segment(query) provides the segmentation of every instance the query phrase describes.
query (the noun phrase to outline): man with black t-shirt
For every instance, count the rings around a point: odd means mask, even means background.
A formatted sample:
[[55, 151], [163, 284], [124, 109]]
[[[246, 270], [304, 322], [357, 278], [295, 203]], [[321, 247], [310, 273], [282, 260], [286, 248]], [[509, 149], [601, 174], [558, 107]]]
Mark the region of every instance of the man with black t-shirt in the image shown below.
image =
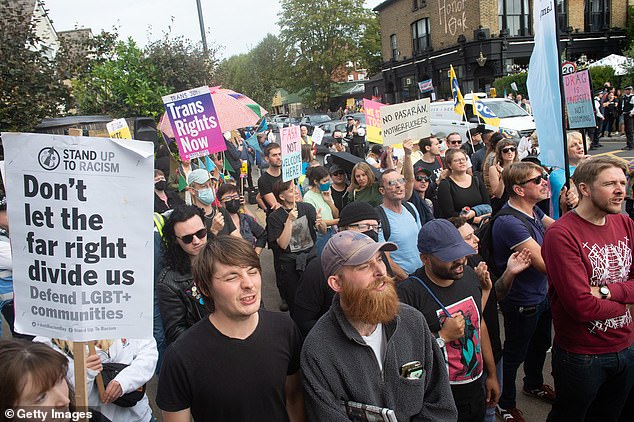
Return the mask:
[[271, 211], [280, 207], [280, 205], [273, 194], [273, 186], [275, 182], [282, 179], [282, 173], [281, 168], [282, 164], [281, 151], [280, 145], [271, 142], [264, 150], [265, 159], [270, 166], [263, 172], [258, 180], [258, 191], [261, 199], [264, 203], [267, 216]]
[[436, 196], [439, 179], [443, 169], [443, 165], [441, 157], [440, 144], [439, 140], [433, 135], [429, 137], [423, 138], [419, 141], [419, 147], [420, 151], [423, 155], [422, 159], [414, 163], [414, 168], [422, 168], [428, 171], [431, 179], [425, 197], [434, 201]]
[[209, 242], [193, 265], [192, 272], [206, 307], [211, 311], [210, 315], [193, 326], [171, 345], [165, 354], [157, 394], [157, 404], [162, 409], [164, 422], [190, 422], [192, 417], [197, 421], [211, 422], [216, 421], [248, 422], [253, 421], [304, 421], [304, 411], [300, 367], [301, 333], [287, 315], [260, 309], [261, 285], [261, 269], [259, 259], [251, 245], [242, 239], [232, 236], [219, 236], [216, 240]]
[[[482, 316], [482, 292], [480, 278], [483, 274], [478, 274], [466, 264], [466, 257], [475, 252], [462, 238], [458, 230], [448, 220], [438, 219], [428, 222], [421, 230], [418, 237], [418, 246], [424, 266], [416, 271], [412, 276], [398, 285], [397, 289], [401, 301], [412, 306], [422, 312], [444, 355], [452, 392], [458, 411], [458, 421], [466, 421], [481, 422], [485, 415], [485, 404], [492, 408], [498, 402], [499, 386], [489, 337], [485, 322]], [[483, 385], [483, 370], [486, 365], [486, 380]]]

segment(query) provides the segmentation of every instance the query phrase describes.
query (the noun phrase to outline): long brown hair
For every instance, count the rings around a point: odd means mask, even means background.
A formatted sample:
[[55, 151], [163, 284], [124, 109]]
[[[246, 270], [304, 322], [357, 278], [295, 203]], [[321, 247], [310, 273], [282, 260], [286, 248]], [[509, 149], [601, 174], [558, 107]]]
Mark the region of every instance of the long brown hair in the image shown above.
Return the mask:
[[376, 181], [376, 178], [369, 164], [365, 162], [359, 162], [353, 166], [351, 177], [351, 183], [349, 189], [350, 192], [361, 189], [356, 180], [355, 175], [355, 171], [359, 170], [363, 171], [368, 177], [368, 183], [367, 187], [371, 187]]

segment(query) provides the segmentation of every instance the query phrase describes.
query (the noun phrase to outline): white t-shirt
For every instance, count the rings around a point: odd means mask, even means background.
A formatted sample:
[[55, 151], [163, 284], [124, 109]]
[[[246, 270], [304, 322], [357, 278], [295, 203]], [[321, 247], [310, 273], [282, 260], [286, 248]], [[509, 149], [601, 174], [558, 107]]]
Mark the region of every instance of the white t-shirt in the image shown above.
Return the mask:
[[371, 347], [374, 353], [378, 363], [382, 372], [383, 369], [383, 361], [385, 356], [386, 342], [385, 335], [381, 323], [378, 323], [373, 333], [368, 336], [362, 336], [363, 340]]

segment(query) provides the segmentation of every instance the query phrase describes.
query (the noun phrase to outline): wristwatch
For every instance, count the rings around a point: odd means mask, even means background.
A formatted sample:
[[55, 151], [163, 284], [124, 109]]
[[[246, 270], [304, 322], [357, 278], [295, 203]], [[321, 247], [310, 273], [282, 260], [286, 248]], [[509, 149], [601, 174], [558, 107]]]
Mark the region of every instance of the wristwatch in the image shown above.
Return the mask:
[[600, 286], [599, 292], [600, 294], [602, 299], [607, 299], [610, 294], [610, 291], [608, 287], [606, 286], [602, 286], [601, 288]]
[[437, 344], [441, 349], [445, 347], [445, 341], [442, 337], [438, 336], [436, 339]]

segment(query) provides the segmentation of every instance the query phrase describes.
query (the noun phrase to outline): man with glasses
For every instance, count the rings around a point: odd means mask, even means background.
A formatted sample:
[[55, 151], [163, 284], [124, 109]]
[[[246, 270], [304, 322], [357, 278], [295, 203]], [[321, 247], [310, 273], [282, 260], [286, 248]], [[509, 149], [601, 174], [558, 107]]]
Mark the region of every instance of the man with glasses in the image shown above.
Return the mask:
[[433, 204], [431, 200], [426, 197], [432, 181], [432, 173], [427, 168], [417, 165], [414, 170], [414, 179], [413, 192], [409, 200], [410, 203], [414, 205], [421, 219], [421, 227], [434, 218], [433, 211]]
[[381, 222], [384, 227], [379, 232], [379, 241], [383, 242], [388, 240], [398, 245], [398, 250], [389, 254], [388, 261], [397, 280], [402, 281], [422, 265], [417, 249], [417, 238], [411, 234], [416, 233], [421, 229], [421, 219], [414, 206], [406, 201], [406, 179], [394, 169], [388, 169], [381, 176], [379, 191], [383, 196], [383, 203], [377, 208], [381, 217]]
[[216, 197], [216, 180], [211, 177], [209, 172], [205, 169], [198, 169], [193, 171], [189, 174], [187, 179], [188, 185], [187, 189], [191, 196], [191, 204], [203, 210], [204, 214], [204, 224], [212, 235], [225, 234], [231, 234], [236, 230], [235, 226], [227, 212], [224, 208], [219, 208], [214, 204], [217, 204]]
[[503, 359], [503, 387], [497, 410], [502, 419], [507, 422], [525, 421], [521, 412], [516, 406], [516, 396], [515, 381], [519, 366], [523, 363], [525, 372], [523, 393], [551, 403], [555, 397], [554, 389], [543, 383], [543, 367], [547, 351], [551, 345], [551, 330], [552, 318], [548, 296], [548, 289], [545, 264], [541, 254], [541, 247], [546, 229], [555, 221], [544, 213], [535, 205], [548, 197], [549, 191], [547, 176], [541, 167], [531, 162], [515, 162], [503, 172], [504, 185], [509, 195], [509, 199], [499, 212], [507, 214], [498, 216], [492, 224], [493, 254], [496, 267], [501, 272], [505, 271], [508, 257], [515, 252], [528, 249], [531, 255], [531, 267], [517, 275], [505, 298], [499, 303], [504, 316], [505, 336]]
[[334, 163], [329, 169], [330, 174], [332, 183], [331, 186], [331, 195], [334, 203], [337, 209], [341, 212], [345, 204], [345, 200], [344, 196], [347, 192], [348, 184], [346, 178], [346, 174], [342, 167]]
[[[321, 316], [327, 312], [331, 305], [334, 291], [328, 287], [327, 279], [322, 270], [321, 256], [318, 256], [310, 261], [302, 276], [295, 298], [295, 310], [293, 318], [305, 337]], [[379, 216], [376, 209], [366, 202], [356, 201], [345, 206], [341, 212], [338, 225], [340, 231], [350, 230], [363, 233], [377, 242], [381, 227], [379, 223]], [[391, 270], [388, 266], [387, 271], [391, 277]]]

